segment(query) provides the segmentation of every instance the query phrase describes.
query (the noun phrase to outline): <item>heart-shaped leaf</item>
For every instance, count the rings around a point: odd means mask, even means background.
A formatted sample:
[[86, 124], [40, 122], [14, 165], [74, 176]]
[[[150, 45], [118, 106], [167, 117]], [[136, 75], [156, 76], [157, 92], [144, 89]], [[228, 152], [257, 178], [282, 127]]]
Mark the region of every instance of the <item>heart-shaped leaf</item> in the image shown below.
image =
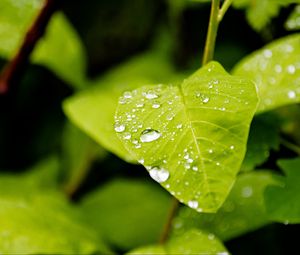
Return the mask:
[[275, 41], [267, 45], [263, 48], [253, 53], [241, 61], [234, 69], [233, 73], [240, 76], [247, 77], [255, 81], [258, 89], [258, 93], [261, 100], [258, 109], [258, 113], [261, 112], [271, 110], [278, 107], [289, 104], [300, 102], [300, 34], [296, 34], [294, 35], [288, 36]]
[[250, 124], [257, 106], [257, 96], [255, 86], [251, 81], [231, 76], [216, 62], [211, 62], [184, 81], [181, 87], [164, 85], [146, 86], [131, 92], [125, 92], [120, 99], [115, 118], [115, 130], [126, 149], [148, 169], [151, 177], [162, 185], [182, 202], [199, 211], [214, 212], [221, 206], [235, 180], [235, 176], [239, 169], [245, 153], [246, 145]]

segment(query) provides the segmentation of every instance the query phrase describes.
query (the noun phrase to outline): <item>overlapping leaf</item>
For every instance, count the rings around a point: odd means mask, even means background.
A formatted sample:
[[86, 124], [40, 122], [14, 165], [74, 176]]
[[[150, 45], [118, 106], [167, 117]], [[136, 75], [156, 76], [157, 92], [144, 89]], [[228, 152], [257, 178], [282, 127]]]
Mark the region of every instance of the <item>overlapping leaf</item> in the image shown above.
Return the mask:
[[178, 215], [173, 222], [173, 235], [177, 236], [192, 228], [199, 228], [213, 233], [221, 239], [221, 240], [226, 241], [257, 229], [271, 222], [266, 212], [264, 201], [264, 192], [267, 186], [277, 183], [277, 175], [273, 174], [269, 171], [252, 171], [254, 172], [244, 173], [239, 176], [234, 186], [224, 204], [216, 214], [197, 213], [189, 208], [185, 207], [181, 208]]
[[[56, 13], [50, 21], [44, 36], [39, 42], [32, 55], [32, 62], [46, 66], [55, 73], [62, 79], [71, 85], [77, 88], [81, 88], [85, 85], [84, 81], [85, 71], [85, 55], [84, 48], [80, 40], [78, 35], [62, 13]], [[43, 1], [39, 0], [1, 0], [0, 7], [0, 57], [10, 58], [14, 55], [22, 42], [27, 30], [29, 28], [42, 5]]]
[[267, 45], [263, 48], [253, 53], [241, 61], [234, 69], [233, 73], [240, 76], [247, 77], [256, 82], [260, 99], [260, 104], [258, 109], [258, 113], [265, 111], [271, 110], [278, 107], [289, 104], [300, 102], [300, 34], [294, 34], [275, 41]]
[[253, 28], [254, 29], [258, 31], [262, 30], [265, 26], [269, 24], [270, 20], [278, 15], [281, 7], [284, 7], [292, 3], [299, 3], [299, 0], [261, 0], [257, 1], [247, 0], [234, 0], [232, 5], [236, 8], [241, 9], [246, 9], [246, 16], [249, 23]]
[[228, 75], [218, 63], [211, 62], [184, 81], [181, 87], [164, 85], [146, 86], [131, 92], [125, 92], [119, 101], [119, 105], [116, 113], [115, 130], [128, 151], [147, 168], [152, 178], [159, 182], [172, 194], [182, 202], [199, 211], [214, 212], [221, 206], [234, 182], [235, 176], [239, 169], [244, 156], [249, 127], [257, 105], [257, 97], [254, 84], [248, 80]]
[[122, 249], [127, 250], [150, 243], [154, 243], [158, 240], [164, 226], [171, 203], [171, 197], [160, 188], [148, 182], [137, 180], [121, 179], [117, 179], [106, 184], [106, 185], [87, 195], [81, 203], [82, 209], [85, 216], [85, 221], [97, 232], [110, 243]]
[[155, 245], [143, 247], [134, 250], [128, 253], [132, 255], [149, 254], [169, 255], [178, 254], [216, 254], [229, 255], [222, 243], [212, 234], [193, 229], [188, 231], [181, 236], [170, 240], [164, 245]]
[[285, 174], [285, 178], [281, 178], [282, 182], [280, 185], [274, 185], [267, 188], [265, 195], [266, 206], [269, 217], [273, 220], [285, 223], [300, 223], [300, 188], [299, 184], [300, 180], [300, 158], [296, 158], [289, 160], [279, 160], [278, 164]]

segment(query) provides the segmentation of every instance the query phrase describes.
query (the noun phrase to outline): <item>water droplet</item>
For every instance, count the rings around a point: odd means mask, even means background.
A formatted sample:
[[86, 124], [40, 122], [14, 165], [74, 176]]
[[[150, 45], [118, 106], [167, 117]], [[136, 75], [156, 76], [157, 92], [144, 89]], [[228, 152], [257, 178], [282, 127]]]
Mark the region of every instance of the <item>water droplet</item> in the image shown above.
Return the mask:
[[204, 104], [208, 103], [210, 99], [208, 98], [210, 97], [204, 97], [203, 96], [202, 101]]
[[156, 181], [160, 183], [164, 182], [168, 179], [170, 174], [169, 173], [166, 169], [162, 168], [154, 167], [150, 169], [149, 173], [151, 177], [152, 178]]
[[209, 235], [208, 233], [208, 239], [211, 240], [215, 239], [215, 235], [210, 233]]
[[174, 118], [174, 114], [173, 113], [169, 113], [166, 117], [166, 119], [170, 121]]
[[132, 93], [128, 91], [126, 91], [125, 93], [124, 91], [123, 97], [127, 99], [132, 98]]
[[119, 133], [124, 131], [125, 129], [125, 125], [123, 124], [117, 123], [114, 125], [114, 129], [116, 132], [120, 132]]
[[194, 209], [198, 208], [198, 201], [194, 200], [190, 200], [189, 202], [188, 200], [188, 205], [189, 207]]
[[246, 198], [251, 197], [253, 193], [253, 190], [251, 186], [245, 186], [244, 188], [243, 186], [242, 192], [242, 196]]
[[177, 129], [181, 129], [183, 125], [181, 123], [176, 126]]
[[144, 129], [146, 130], [142, 131], [140, 138], [141, 142], [145, 143], [146, 142], [151, 142], [156, 140], [160, 138], [161, 137], [161, 133], [153, 129]]
[[266, 49], [263, 51], [263, 55], [267, 58], [271, 58], [272, 56], [272, 51], [268, 49]]
[[213, 149], [209, 149], [208, 151], [211, 155], [213, 153]]
[[232, 150], [236, 147], [233, 145], [231, 145], [230, 148]]
[[157, 102], [155, 102], [151, 105], [153, 106], [151, 107], [155, 109], [160, 108], [161, 105]]
[[291, 100], [292, 99], [296, 98], [296, 94], [295, 91], [290, 91], [288, 92], [288, 96]]
[[140, 145], [139, 143], [135, 145], [135, 148], [139, 149], [140, 147], [141, 149], [141, 143]]
[[137, 161], [141, 164], [144, 164], [144, 159], [142, 158]]
[[125, 134], [124, 132], [123, 139], [128, 140], [131, 138], [131, 134], [128, 132], [126, 132]]
[[186, 163], [185, 162], [185, 166], [184, 164], [185, 169], [190, 169], [191, 168], [190, 164]]
[[148, 99], [153, 99], [158, 98], [158, 95], [152, 91], [151, 90], [145, 93], [143, 93], [144, 97]]
[[138, 103], [137, 102], [136, 107], [140, 108], [144, 107], [144, 103]]
[[126, 103], [127, 102], [125, 98], [124, 97], [120, 97], [119, 100], [119, 104], [123, 104], [122, 105]]
[[293, 65], [289, 65], [288, 67], [287, 65], [287, 70], [289, 74], [294, 74], [296, 70], [295, 66]]
[[170, 188], [170, 184], [166, 184], [166, 188]]
[[197, 166], [193, 166], [192, 169], [194, 171], [198, 171], [198, 167]]

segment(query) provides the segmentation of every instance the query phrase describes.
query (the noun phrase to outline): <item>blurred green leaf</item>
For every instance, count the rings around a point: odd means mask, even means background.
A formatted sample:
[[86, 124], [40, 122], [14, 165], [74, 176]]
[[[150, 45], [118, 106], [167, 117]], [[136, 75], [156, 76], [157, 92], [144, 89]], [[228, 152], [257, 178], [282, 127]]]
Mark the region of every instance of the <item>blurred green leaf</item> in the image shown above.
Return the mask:
[[173, 235], [177, 236], [192, 228], [197, 228], [205, 230], [215, 234], [222, 240], [226, 241], [237, 237], [248, 232], [250, 232], [270, 223], [270, 221], [266, 213], [264, 202], [264, 192], [267, 186], [276, 183], [276, 175], [268, 171], [252, 171], [254, 172], [244, 173], [238, 176], [237, 180], [226, 201], [216, 214], [207, 214], [203, 213], [199, 214], [187, 207], [181, 208], [177, 217], [173, 222]]
[[[48, 25], [46, 33], [43, 38], [39, 41], [36, 48], [35, 48], [31, 59], [33, 63], [44, 65], [58, 75], [59, 77], [72, 86], [76, 88], [82, 88], [85, 84], [84, 80], [85, 74], [85, 67], [86, 63], [84, 47], [83, 46], [78, 35], [62, 13], [55, 13]], [[28, 28], [29, 28], [41, 7], [43, 1], [39, 0], [1, 0], [0, 7], [0, 56], [6, 58], [12, 58], [21, 44]]]
[[96, 233], [88, 229], [82, 222], [81, 216], [76, 208], [72, 207], [61, 194], [54, 189], [52, 185], [52, 172], [56, 172], [57, 165], [57, 160], [53, 158], [36, 166], [30, 171], [22, 175], [8, 174], [0, 174], [0, 234], [1, 238], [0, 245], [0, 253], [7, 254], [60, 254], [64, 253], [73, 254], [91, 254], [98, 251], [107, 254], [111, 254], [107, 247]]
[[114, 117], [118, 99], [123, 92], [146, 84], [176, 79], [172, 66], [165, 56], [159, 52], [153, 51], [148, 52], [133, 58], [127, 62], [115, 68], [102, 77], [91, 84], [92, 88], [86, 91], [76, 94], [68, 99], [64, 103], [64, 110], [69, 119], [106, 149], [112, 152], [123, 159], [130, 162], [135, 162], [119, 140], [116, 135], [113, 127]]
[[131, 92], [125, 92], [120, 99], [115, 119], [115, 130], [123, 144], [134, 157], [147, 168], [152, 178], [158, 182], [182, 202], [199, 211], [214, 212], [221, 206], [229, 192], [244, 157], [250, 124], [257, 106], [257, 97], [255, 87], [251, 81], [230, 76], [217, 62], [212, 62], [202, 68], [184, 81], [181, 87], [164, 85], [146, 86]]
[[285, 177], [282, 177], [282, 181], [281, 185], [273, 185], [267, 188], [265, 194], [265, 201], [268, 215], [271, 219], [279, 222], [288, 223], [300, 223], [300, 198], [299, 200], [300, 188], [299, 184], [300, 180], [300, 171], [299, 173], [300, 165], [300, 158], [294, 158], [296, 159], [284, 160], [279, 160], [278, 163], [279, 167], [284, 171]]
[[122, 249], [131, 249], [135, 247], [148, 244], [157, 241], [167, 218], [167, 214], [171, 203], [170, 197], [158, 187], [150, 183], [139, 180], [117, 179], [107, 183], [103, 186], [85, 197], [81, 204], [85, 219], [94, 230], [100, 233], [109, 243]]
[[269, 158], [271, 150], [278, 150], [280, 143], [280, 136], [279, 132], [278, 119], [265, 114], [263, 115], [256, 116], [251, 124], [249, 136], [247, 146], [247, 150], [241, 169], [243, 171], [249, 171], [254, 170], [258, 166], [265, 162]]
[[236, 65], [233, 71], [233, 74], [249, 78], [256, 82], [258, 93], [260, 98], [260, 102], [257, 113], [270, 110], [284, 105], [296, 103], [300, 101], [299, 93], [300, 93], [299, 85], [300, 79], [300, 64], [299, 60], [300, 52], [300, 34], [294, 34], [274, 41], [261, 49], [251, 54]]
[[138, 248], [128, 253], [129, 254], [158, 254], [162, 255], [185, 254], [220, 254], [224, 255], [229, 254], [226, 249], [220, 241], [212, 234], [211, 234], [194, 229], [188, 231], [181, 236], [175, 238], [170, 240], [164, 245], [155, 245]]
[[300, 1], [298, 0], [243, 0], [233, 0], [233, 7], [237, 8], [238, 9], [246, 9], [246, 16], [249, 23], [252, 27], [254, 30], [259, 31], [263, 29], [266, 25], [268, 25], [272, 18], [276, 17], [279, 13], [281, 7], [284, 7], [292, 3], [299, 3]]
[[290, 15], [289, 16], [285, 23], [285, 28], [288, 30], [299, 30], [300, 28], [300, 5], [297, 5]]
[[79, 186], [86, 176], [94, 160], [104, 158], [107, 154], [105, 150], [97, 144], [88, 136], [75, 126], [69, 122], [65, 125], [62, 141], [63, 152], [62, 153], [62, 167], [64, 170], [63, 176], [64, 174], [65, 185], [64, 189], [67, 194], [72, 194]]

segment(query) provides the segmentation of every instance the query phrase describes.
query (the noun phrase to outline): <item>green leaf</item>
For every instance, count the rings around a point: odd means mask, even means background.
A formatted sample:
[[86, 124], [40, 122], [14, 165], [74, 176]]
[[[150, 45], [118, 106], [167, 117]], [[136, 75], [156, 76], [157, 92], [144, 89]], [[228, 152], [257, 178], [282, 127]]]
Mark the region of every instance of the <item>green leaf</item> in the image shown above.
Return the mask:
[[22, 175], [8, 174], [0, 174], [0, 234], [1, 238], [0, 247], [0, 253], [7, 254], [77, 254], [91, 254], [98, 251], [104, 254], [111, 254], [107, 247], [96, 233], [88, 229], [82, 221], [79, 211], [68, 203], [63, 195], [56, 191], [50, 181], [46, 178], [53, 175], [48, 173], [55, 172], [58, 165], [56, 159], [50, 159], [36, 166], [31, 171], [26, 172]]
[[233, 74], [249, 78], [256, 82], [258, 92], [260, 99], [260, 103], [257, 112], [259, 113], [273, 109], [284, 105], [296, 103], [300, 101], [300, 91], [299, 87], [300, 77], [300, 64], [299, 60], [300, 50], [300, 34], [294, 34], [272, 42], [261, 49], [253, 53], [237, 64], [233, 71]]
[[279, 13], [281, 7], [284, 7], [292, 3], [299, 3], [299, 0], [287, 0], [289, 1], [283, 0], [254, 0], [256, 1], [250, 0], [234, 0], [233, 3], [233, 7], [234, 7], [238, 9], [246, 9], [246, 16], [249, 23], [252, 27], [254, 30], [258, 31], [262, 30], [265, 26], [269, 24], [272, 18], [276, 17]]
[[299, 173], [300, 165], [300, 158], [296, 158], [289, 160], [282, 160], [278, 161], [278, 165], [283, 171], [285, 175], [285, 178], [282, 178], [282, 182], [281, 185], [275, 185], [268, 187], [265, 193], [265, 201], [268, 214], [271, 219], [279, 222], [288, 223], [300, 223], [300, 201], [299, 196], [300, 192], [300, 188], [299, 184], [300, 180], [300, 171]]
[[223, 245], [214, 235], [194, 229], [188, 231], [181, 236], [170, 240], [164, 245], [157, 245], [142, 247], [134, 250], [128, 253], [132, 255], [135, 254], [158, 254], [162, 255], [185, 254], [220, 254], [227, 255], [229, 254], [226, 249]]
[[[80, 88], [84, 86], [85, 66], [85, 53], [84, 48], [80, 40], [78, 35], [62, 13], [58, 12], [51, 19], [47, 27], [46, 33], [38, 43], [33, 52], [31, 59], [33, 63], [44, 65], [58, 75], [63, 80], [76, 88]], [[0, 56], [7, 58], [12, 58], [22, 42], [28, 29], [33, 22], [42, 5], [43, 1], [37, 0], [1, 0], [0, 7]]]
[[110, 243], [113, 245], [126, 250], [139, 246], [155, 242], [158, 240], [163, 227], [167, 219], [168, 210], [171, 205], [171, 200], [169, 196], [158, 187], [148, 182], [137, 180], [121, 179], [117, 179], [107, 183], [103, 186], [85, 197], [81, 204], [85, 219], [87, 223]]
[[136, 57], [117, 67], [98, 80], [92, 82], [93, 88], [83, 92], [76, 94], [64, 102], [64, 110], [69, 119], [77, 126], [98, 142], [101, 146], [125, 160], [131, 162], [136, 162], [127, 151], [117, 137], [113, 128], [114, 116], [117, 105], [117, 101], [121, 94], [126, 90], [136, 88], [145, 84], [162, 81], [166, 81], [174, 76], [174, 72], [169, 62], [166, 57], [154, 51], [151, 51], [147, 53]]
[[52, 17], [47, 29], [45, 36], [42, 37], [38, 43], [31, 57], [33, 63], [44, 65], [55, 73], [59, 77], [76, 89], [80, 89], [86, 86], [85, 76], [86, 68], [86, 56], [84, 47], [78, 34], [63, 14], [59, 12]]
[[63, 131], [62, 146], [63, 151], [62, 154], [62, 167], [64, 171], [63, 175], [65, 182], [64, 189], [67, 194], [72, 194], [78, 187], [82, 181], [86, 176], [93, 162], [97, 159], [102, 159], [108, 154], [105, 150], [97, 144], [89, 137], [79, 129], [68, 121]]
[[215, 234], [222, 240], [225, 241], [235, 238], [241, 235], [255, 230], [270, 223], [264, 204], [264, 192], [267, 186], [276, 183], [277, 175], [273, 174], [269, 171], [255, 171], [239, 175], [235, 184], [224, 204], [216, 214], [207, 214], [203, 213], [199, 214], [187, 207], [181, 208], [178, 215], [174, 220], [173, 225], [173, 235], [176, 236], [180, 235], [191, 228], [197, 228], [205, 230]]
[[270, 115], [265, 114], [256, 116], [251, 124], [249, 136], [247, 146], [247, 151], [241, 169], [243, 171], [249, 171], [254, 170], [258, 166], [265, 162], [269, 158], [271, 150], [278, 150], [280, 143], [280, 137], [278, 123], [278, 119]]
[[125, 92], [120, 99], [115, 119], [115, 129], [120, 139], [131, 154], [148, 169], [151, 177], [158, 182], [182, 202], [199, 211], [214, 212], [222, 205], [235, 180], [235, 176], [238, 171], [243, 160], [250, 123], [257, 106], [257, 97], [254, 84], [247, 80], [228, 75], [218, 62], [211, 62], [184, 81], [181, 87], [164, 85], [146, 86], [131, 92]]
[[295, 8], [289, 16], [285, 23], [285, 28], [288, 30], [299, 30], [300, 28], [300, 5], [299, 5], [295, 7]]

